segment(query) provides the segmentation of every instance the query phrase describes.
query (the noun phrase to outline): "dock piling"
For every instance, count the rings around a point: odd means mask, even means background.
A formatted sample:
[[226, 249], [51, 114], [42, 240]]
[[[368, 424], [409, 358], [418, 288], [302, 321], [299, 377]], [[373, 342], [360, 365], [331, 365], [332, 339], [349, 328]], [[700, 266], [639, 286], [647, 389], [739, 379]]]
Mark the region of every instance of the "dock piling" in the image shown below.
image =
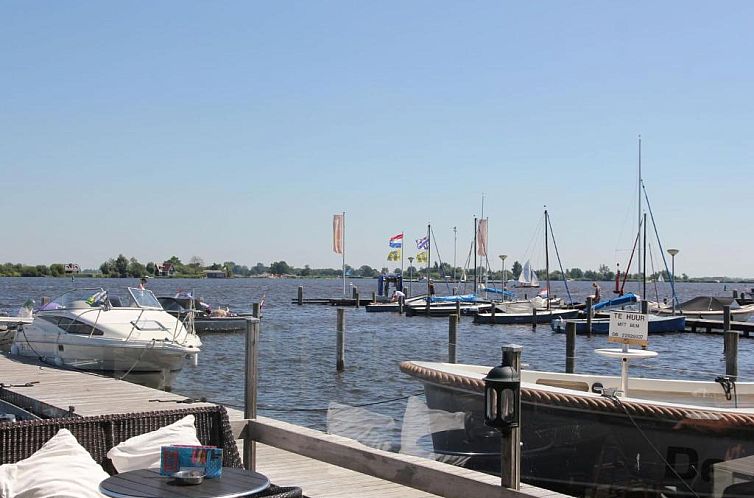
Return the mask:
[[724, 308], [724, 349], [726, 368], [726, 375], [730, 377], [735, 381], [738, 375], [738, 366], [737, 362], [738, 358], [738, 349], [739, 335], [737, 331], [731, 330], [730, 317], [730, 306], [726, 305]]
[[260, 318], [261, 314], [261, 308], [260, 303], [252, 303], [252, 316], [258, 319]]
[[403, 314], [404, 312], [405, 297], [403, 296], [399, 296], [398, 303], [398, 310], [399, 314]]
[[457, 351], [456, 347], [457, 343], [457, 329], [458, 319], [456, 315], [450, 314], [448, 322], [449, 328], [448, 351], [448, 363], [457, 363]]
[[586, 324], [587, 336], [591, 338], [592, 332], [592, 317], [593, 297], [589, 295], [586, 299], [586, 320], [587, 320]]
[[532, 330], [536, 330], [537, 326], [537, 311], [536, 307], [533, 307], [532, 310]]
[[[726, 332], [731, 330], [731, 323], [730, 305], [723, 305], [723, 327], [724, 337], [728, 337], [725, 334]], [[724, 339], [723, 349], [723, 353], [727, 356], [728, 341]]]
[[576, 333], [577, 324], [574, 322], [566, 322], [566, 352], [565, 373], [574, 373], [575, 367], [575, 355]]
[[[244, 419], [255, 419], [257, 414], [257, 381], [258, 359], [258, 349], [260, 329], [260, 321], [256, 318], [246, 318], [246, 325], [245, 366]], [[248, 470], [255, 470], [256, 466], [256, 445], [248, 430], [244, 434], [243, 457], [244, 467]]]
[[376, 296], [376, 292], [374, 291], [372, 291], [372, 303], [376, 303], [377, 301]]
[[344, 359], [345, 355], [345, 308], [337, 308], [337, 336], [336, 343], [337, 355], [336, 370], [342, 373], [345, 369]]
[[352, 289], [352, 298], [356, 299], [358, 295], [358, 288], [357, 286], [353, 286]]
[[297, 300], [297, 304], [299, 305], [303, 305], [303, 286], [298, 286]]
[[456, 301], [456, 318], [459, 323], [460, 323], [461, 318], [460, 301]]
[[[358, 308], [360, 307], [360, 295], [357, 289], [354, 295], [355, 301], [355, 307]], [[356, 289], [356, 287], [353, 288]]]

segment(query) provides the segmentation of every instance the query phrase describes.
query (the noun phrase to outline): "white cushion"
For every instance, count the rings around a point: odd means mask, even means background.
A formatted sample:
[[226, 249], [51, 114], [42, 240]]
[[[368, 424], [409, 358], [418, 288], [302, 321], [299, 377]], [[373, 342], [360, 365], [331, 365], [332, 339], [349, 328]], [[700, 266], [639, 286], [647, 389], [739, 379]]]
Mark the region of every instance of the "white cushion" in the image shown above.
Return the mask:
[[14, 464], [0, 465], [0, 498], [36, 498], [59, 497], [84, 498], [105, 496], [99, 492], [99, 483], [109, 476], [92, 458], [86, 449], [81, 446], [68, 429], [62, 429], [31, 456]]
[[171, 424], [163, 427], [158, 430], [135, 436], [119, 444], [108, 451], [107, 455], [111, 460], [118, 473], [139, 469], [160, 468], [161, 446], [180, 445], [202, 445], [196, 435], [195, 420], [193, 415], [189, 415]]

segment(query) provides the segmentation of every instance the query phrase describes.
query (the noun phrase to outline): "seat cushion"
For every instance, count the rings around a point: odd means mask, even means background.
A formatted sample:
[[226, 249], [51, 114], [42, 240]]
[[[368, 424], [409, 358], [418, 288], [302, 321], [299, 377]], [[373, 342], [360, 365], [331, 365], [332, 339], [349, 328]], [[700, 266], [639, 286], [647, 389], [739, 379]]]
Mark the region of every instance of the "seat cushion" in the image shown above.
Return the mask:
[[22, 498], [77, 497], [84, 498], [105, 496], [99, 492], [99, 483], [109, 476], [99, 464], [95, 462], [87, 450], [81, 446], [68, 429], [62, 429], [31, 456], [14, 464], [0, 465], [0, 498]]
[[141, 469], [160, 467], [161, 447], [173, 445], [202, 445], [196, 436], [195, 419], [193, 415], [189, 415], [171, 424], [157, 430], [129, 438], [108, 451], [107, 457], [111, 459], [114, 467], [118, 473]]

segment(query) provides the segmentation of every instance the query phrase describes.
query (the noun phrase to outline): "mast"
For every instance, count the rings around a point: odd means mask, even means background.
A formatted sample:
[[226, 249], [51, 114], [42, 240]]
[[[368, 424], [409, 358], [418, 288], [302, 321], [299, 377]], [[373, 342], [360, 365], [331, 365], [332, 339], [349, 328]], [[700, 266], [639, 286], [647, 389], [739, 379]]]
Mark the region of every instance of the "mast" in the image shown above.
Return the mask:
[[643, 224], [644, 232], [643, 236], [644, 238], [644, 255], [645, 255], [643, 263], [643, 272], [642, 270], [643, 278], [643, 282], [642, 299], [647, 300], [646, 287], [646, 272], [647, 246], [646, 248], [647, 242], [647, 238], [646, 229], [647, 231], [646, 222], [646, 213], [644, 213], [643, 218]]
[[345, 212], [343, 212], [343, 223], [342, 246], [342, 264], [343, 286], [343, 295], [346, 296], [346, 285], [345, 262]]
[[[642, 213], [642, 197], [641, 193], [642, 181], [641, 158], [641, 135], [639, 135], [638, 140], [638, 209], [637, 228], [637, 232], [641, 233]], [[642, 273], [642, 255], [641, 244], [639, 244], [638, 250], [637, 269], [637, 273]]]
[[430, 274], [431, 252], [431, 226], [432, 225], [428, 224], [427, 233], [427, 290], [427, 294], [428, 298], [426, 299], [431, 299], [430, 290]]
[[476, 294], [477, 290], [477, 237], [478, 235], [477, 230], [478, 220], [475, 216], [474, 221], [474, 239], [473, 244], [474, 250], [473, 248], [474, 258], [474, 278], [473, 293]]
[[546, 271], [546, 283], [547, 297], [546, 295], [547, 308], [549, 311], [550, 307], [550, 289], [549, 266], [549, 262], [548, 239], [548, 212], [545, 205], [544, 218], [545, 228], [544, 232], [545, 236], [545, 249]]

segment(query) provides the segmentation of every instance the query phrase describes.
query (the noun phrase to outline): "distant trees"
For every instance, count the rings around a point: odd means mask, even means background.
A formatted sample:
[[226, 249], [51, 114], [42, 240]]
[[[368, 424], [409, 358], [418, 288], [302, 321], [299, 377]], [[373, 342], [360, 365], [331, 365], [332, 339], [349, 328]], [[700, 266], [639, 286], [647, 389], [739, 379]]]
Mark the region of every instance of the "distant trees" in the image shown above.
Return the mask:
[[518, 279], [521, 273], [523, 268], [519, 261], [515, 261], [511, 269], [512, 276], [514, 280]]

